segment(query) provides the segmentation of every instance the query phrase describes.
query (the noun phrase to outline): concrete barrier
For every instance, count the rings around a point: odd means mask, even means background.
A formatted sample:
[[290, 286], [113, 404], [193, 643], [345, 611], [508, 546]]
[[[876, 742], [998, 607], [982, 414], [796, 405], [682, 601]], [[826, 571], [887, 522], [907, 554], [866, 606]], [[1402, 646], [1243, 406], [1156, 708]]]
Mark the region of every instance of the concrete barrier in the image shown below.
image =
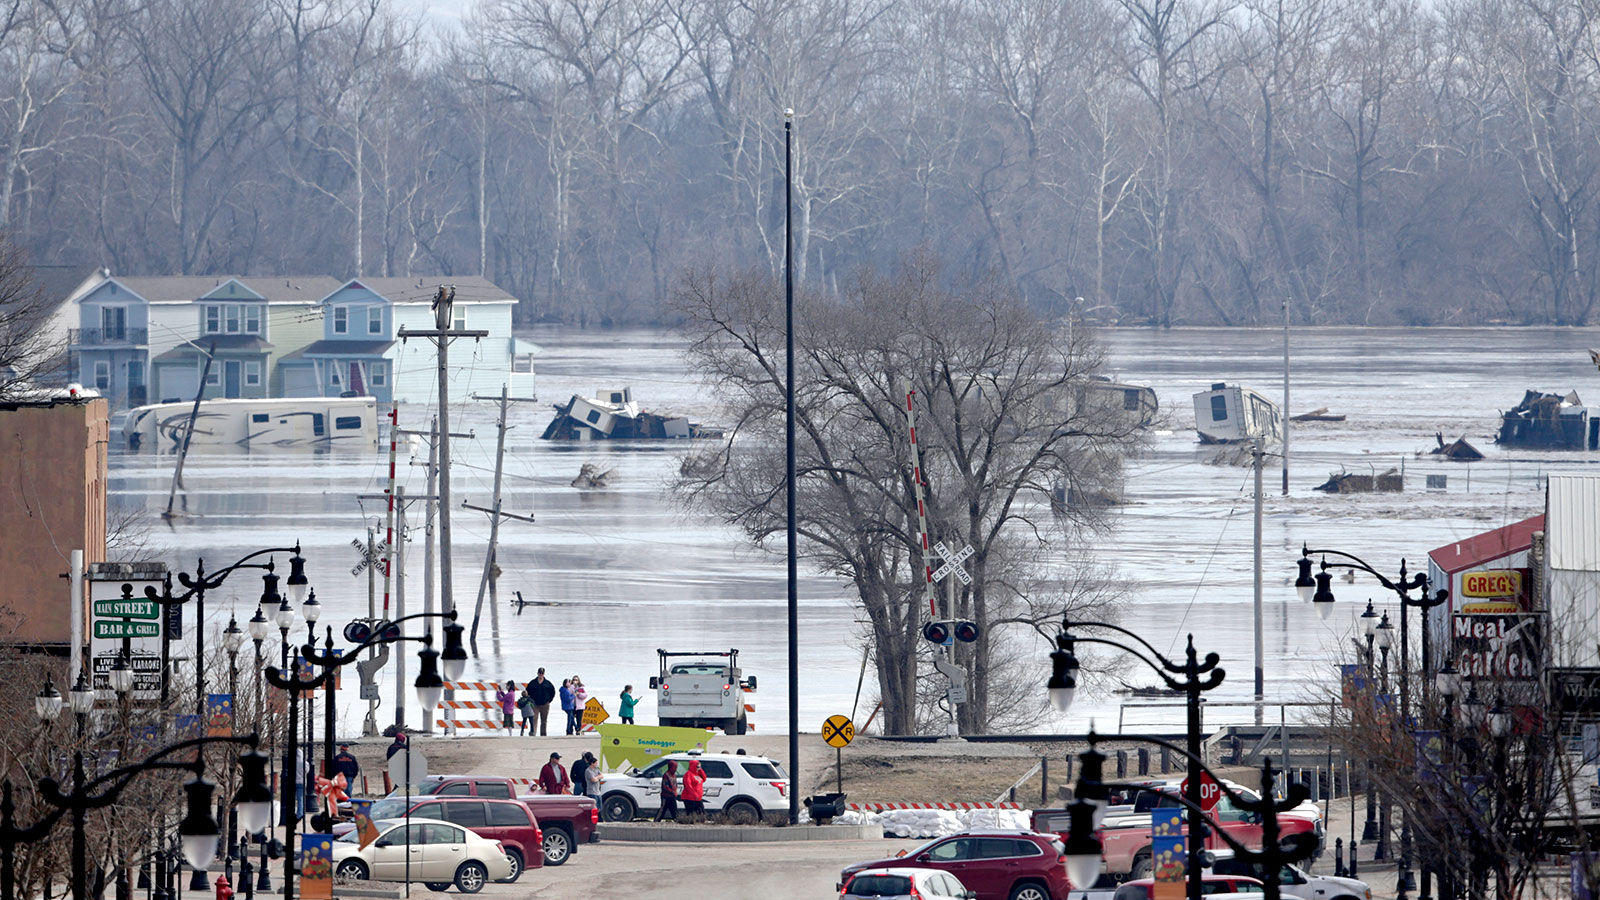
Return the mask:
[[598, 831], [603, 841], [632, 842], [667, 842], [690, 843], [804, 841], [882, 839], [885, 834], [881, 825], [843, 825], [753, 826], [698, 825], [641, 822], [637, 823], [599, 823]]

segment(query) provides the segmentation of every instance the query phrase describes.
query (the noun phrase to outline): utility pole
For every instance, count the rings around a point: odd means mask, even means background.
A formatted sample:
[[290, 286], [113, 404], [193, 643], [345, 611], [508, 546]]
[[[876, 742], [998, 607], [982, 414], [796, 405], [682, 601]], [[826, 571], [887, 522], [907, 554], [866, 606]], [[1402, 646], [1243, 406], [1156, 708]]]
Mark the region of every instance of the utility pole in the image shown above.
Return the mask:
[[[483, 574], [480, 581], [470, 635], [470, 641], [476, 656], [476, 640], [486, 591], [492, 579], [496, 578], [498, 528], [502, 517], [515, 518], [531, 522], [533, 517], [519, 516], [502, 512], [503, 463], [507, 428], [507, 407], [510, 400], [508, 386], [503, 384], [499, 400], [500, 406], [497, 424], [497, 443], [493, 483], [492, 503], [490, 508], [475, 507], [469, 504], [463, 503], [464, 508], [479, 510], [490, 514], [490, 535]], [[515, 398], [520, 401], [537, 398]]]
[[[369, 587], [368, 619], [376, 619], [376, 551], [374, 529], [369, 526], [367, 530], [367, 566]], [[374, 736], [378, 733], [376, 723], [376, 711], [378, 700], [374, 695], [368, 699], [368, 710], [363, 730], [363, 735]], [[376, 655], [376, 648], [369, 648], [368, 660], [372, 660]]]
[[1283, 345], [1284, 368], [1282, 423], [1282, 496], [1289, 496], [1290, 440], [1290, 350], [1289, 335], [1290, 315], [1288, 298], [1283, 301], [1284, 324]]
[[[441, 443], [441, 437], [473, 438], [471, 433], [446, 435], [439, 430], [439, 421], [437, 417], [431, 421], [431, 431], [403, 431], [402, 434], [419, 436], [428, 440], [429, 454], [426, 465], [427, 477], [427, 494], [422, 498], [410, 498], [414, 500], [421, 499], [425, 501], [424, 583], [424, 612], [434, 613], [434, 526], [436, 513], [439, 508], [439, 498], [436, 493], [438, 467], [437, 456]], [[423, 619], [424, 635], [433, 636], [433, 619]], [[454, 700], [453, 689], [446, 688], [443, 699]], [[448, 722], [454, 719], [454, 711], [447, 708], [445, 717]], [[431, 718], [424, 723], [425, 730], [431, 732]]]
[[1253, 441], [1252, 453], [1254, 474], [1254, 587], [1253, 610], [1254, 614], [1255, 712], [1255, 725], [1263, 724], [1264, 680], [1263, 610], [1262, 543], [1263, 517], [1263, 482], [1264, 442], [1260, 436]]
[[386, 524], [383, 560], [384, 588], [384, 600], [383, 611], [386, 617], [389, 611], [390, 599], [392, 559], [394, 552], [394, 535], [397, 445], [399, 436], [397, 404], [392, 404], [389, 415], [390, 421], [390, 437], [388, 463], [388, 470]]
[[[391, 519], [398, 517], [398, 528], [393, 533], [394, 543], [391, 548], [395, 567], [396, 608], [395, 620], [404, 618], [406, 614], [405, 597], [404, 548], [406, 540], [405, 489], [401, 484], [394, 489], [392, 497]], [[395, 709], [395, 726], [402, 729], [405, 723], [406, 693], [408, 689], [406, 682], [406, 652], [395, 654], [397, 663]], [[423, 712], [425, 731], [432, 716], [432, 710]]]
[[438, 379], [438, 420], [437, 435], [439, 512], [438, 516], [440, 595], [441, 610], [447, 612], [453, 609], [450, 515], [450, 477], [449, 390], [448, 349], [451, 338], [468, 337], [480, 339], [489, 335], [486, 330], [453, 329], [454, 286], [447, 288], [441, 285], [438, 289], [432, 306], [435, 316], [435, 328], [430, 330], [412, 330], [402, 327], [397, 334], [402, 341], [415, 337], [424, 337], [435, 341]]

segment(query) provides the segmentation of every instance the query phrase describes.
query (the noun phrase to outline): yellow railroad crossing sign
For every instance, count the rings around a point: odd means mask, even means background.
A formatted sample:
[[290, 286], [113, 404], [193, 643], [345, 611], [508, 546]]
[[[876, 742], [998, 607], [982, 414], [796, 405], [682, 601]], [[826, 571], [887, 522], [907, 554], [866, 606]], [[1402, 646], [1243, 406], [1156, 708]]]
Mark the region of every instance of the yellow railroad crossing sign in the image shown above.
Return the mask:
[[824, 723], [822, 729], [822, 736], [825, 743], [834, 748], [842, 748], [851, 743], [855, 735], [855, 727], [848, 717], [841, 715], [835, 715], [828, 718]]

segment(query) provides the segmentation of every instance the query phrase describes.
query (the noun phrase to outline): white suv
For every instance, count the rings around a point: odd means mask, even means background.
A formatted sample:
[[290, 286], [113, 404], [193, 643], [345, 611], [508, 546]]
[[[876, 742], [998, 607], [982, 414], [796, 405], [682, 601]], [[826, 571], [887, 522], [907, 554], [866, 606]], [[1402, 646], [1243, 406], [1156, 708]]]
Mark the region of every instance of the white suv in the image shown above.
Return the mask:
[[752, 823], [759, 821], [767, 811], [788, 809], [789, 777], [777, 762], [763, 757], [738, 754], [718, 754], [690, 751], [666, 756], [642, 770], [605, 774], [602, 779], [601, 816], [607, 822], [628, 822], [640, 816], [653, 816], [660, 810], [661, 780], [669, 760], [676, 761], [679, 785], [690, 760], [698, 760], [706, 776], [704, 784], [704, 802], [707, 813], [722, 813], [735, 822]]

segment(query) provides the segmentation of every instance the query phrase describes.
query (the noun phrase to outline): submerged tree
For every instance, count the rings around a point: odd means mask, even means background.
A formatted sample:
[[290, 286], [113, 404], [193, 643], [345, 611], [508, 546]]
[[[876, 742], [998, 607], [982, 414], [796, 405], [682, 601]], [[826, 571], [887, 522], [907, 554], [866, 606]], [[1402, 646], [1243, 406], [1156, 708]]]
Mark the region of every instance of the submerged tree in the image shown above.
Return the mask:
[[[1011, 655], [1014, 635], [1029, 636], [1069, 604], [1104, 602], [1103, 582], [1074, 584], [1089, 567], [1066, 564], [1078, 527], [1098, 524], [1092, 508], [1052, 502], [1054, 496], [1114, 493], [1121, 461], [1136, 443], [1139, 423], [1123, 412], [1123, 394], [1099, 389], [1100, 350], [1087, 329], [1058, 329], [1038, 318], [997, 278], [948, 287], [938, 264], [918, 255], [889, 276], [862, 273], [837, 296], [801, 291], [796, 298], [797, 515], [802, 554], [821, 570], [848, 580], [869, 624], [868, 647], [876, 661], [885, 732], [906, 734], [916, 729], [921, 626], [932, 616], [922, 589], [921, 554], [906, 410], [907, 391], [914, 391], [931, 541], [974, 548], [964, 566], [973, 579], [938, 616], [974, 621], [982, 630], [977, 642], [957, 645], [956, 660], [967, 672], [969, 698], [958, 710], [961, 730], [973, 734], [1003, 724], [1015, 698], [997, 696], [997, 665]], [[735, 274], [701, 271], [686, 276], [674, 296], [691, 338], [689, 355], [735, 423], [726, 449], [686, 463], [679, 489], [763, 545], [785, 535], [783, 299], [781, 284], [760, 271]]]

